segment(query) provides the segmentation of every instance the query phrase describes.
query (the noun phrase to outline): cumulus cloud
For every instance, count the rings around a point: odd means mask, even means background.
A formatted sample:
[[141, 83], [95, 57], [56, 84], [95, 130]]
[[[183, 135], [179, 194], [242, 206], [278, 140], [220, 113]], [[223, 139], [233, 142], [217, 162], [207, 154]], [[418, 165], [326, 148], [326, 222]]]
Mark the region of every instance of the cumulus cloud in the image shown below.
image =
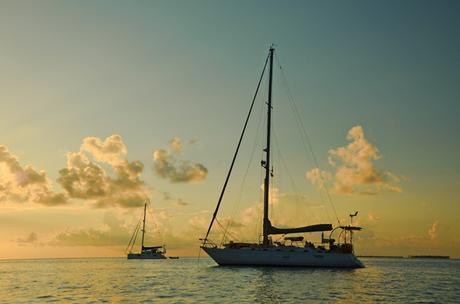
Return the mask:
[[[148, 190], [145, 184], [141, 179], [141, 174], [144, 168], [143, 163], [137, 160], [130, 162], [127, 158], [127, 149], [120, 135], [111, 135], [104, 140], [94, 137], [88, 137], [84, 139], [79, 152], [71, 152], [67, 153], [67, 167], [60, 170], [59, 173], [58, 183], [62, 186], [71, 198], [90, 200], [94, 201], [96, 207], [107, 207], [111, 206], [132, 207], [142, 206], [148, 200]], [[107, 172], [102, 165], [109, 165], [111, 171]]]
[[206, 167], [200, 163], [194, 163], [187, 161], [177, 159], [177, 155], [183, 151], [183, 145], [181, 140], [177, 136], [170, 141], [170, 147], [169, 151], [162, 149], [155, 150], [153, 154], [154, 170], [157, 174], [157, 175], [174, 183], [181, 183], [195, 181], [202, 181], [207, 177], [208, 171]]
[[55, 193], [51, 183], [44, 171], [37, 171], [33, 166], [29, 165], [24, 166], [20, 164], [18, 158], [9, 151], [6, 146], [0, 145], [0, 201], [21, 202], [26, 202], [28, 201], [45, 205], [52, 206], [65, 204], [68, 202], [66, 194], [60, 193]]
[[374, 195], [386, 190], [392, 192], [400, 192], [403, 190], [396, 184], [400, 182], [400, 178], [391, 172], [379, 170], [374, 166], [374, 161], [379, 160], [381, 157], [379, 150], [365, 138], [362, 126], [355, 126], [347, 133], [347, 138], [350, 142], [347, 146], [329, 150], [329, 164], [335, 168], [335, 173], [330, 173], [326, 171], [322, 171], [318, 168], [313, 168], [306, 173], [306, 178], [319, 188], [324, 188], [326, 184], [332, 184], [332, 189], [339, 194], [367, 194]]
[[96, 160], [114, 165], [120, 164], [124, 163], [127, 153], [127, 148], [123, 141], [121, 136], [116, 134], [108, 137], [104, 140], [96, 137], [88, 137], [84, 138], [81, 146], [81, 150], [86, 151], [92, 154]]

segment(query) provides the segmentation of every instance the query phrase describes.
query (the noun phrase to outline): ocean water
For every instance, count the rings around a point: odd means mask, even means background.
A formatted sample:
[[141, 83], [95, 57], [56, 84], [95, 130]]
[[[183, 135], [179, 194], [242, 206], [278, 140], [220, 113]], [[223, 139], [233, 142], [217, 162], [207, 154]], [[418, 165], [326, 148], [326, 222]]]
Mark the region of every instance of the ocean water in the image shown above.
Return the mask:
[[0, 260], [0, 303], [37, 303], [56, 302], [79, 303], [210, 303], [417, 303], [460, 303], [460, 260], [432, 260], [376, 258], [361, 258], [367, 268], [354, 270], [320, 269], [219, 267], [210, 259], [183, 258], [176, 260], [127, 260], [123, 258], [95, 258], [85, 259]]

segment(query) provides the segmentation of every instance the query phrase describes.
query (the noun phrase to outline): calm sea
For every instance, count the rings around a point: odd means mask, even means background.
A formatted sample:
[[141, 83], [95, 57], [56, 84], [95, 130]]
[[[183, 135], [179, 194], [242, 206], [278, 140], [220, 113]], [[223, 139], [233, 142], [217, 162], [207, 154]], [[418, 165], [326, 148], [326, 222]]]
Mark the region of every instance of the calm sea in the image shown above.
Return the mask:
[[367, 267], [363, 269], [353, 270], [273, 268], [218, 267], [209, 259], [184, 258], [177, 260], [128, 260], [120, 258], [98, 259], [4, 260], [0, 260], [0, 303], [31, 303], [40, 302], [97, 303], [104, 302], [187, 303], [340, 303], [460, 303], [460, 260], [428, 260], [373, 258], [361, 258]]

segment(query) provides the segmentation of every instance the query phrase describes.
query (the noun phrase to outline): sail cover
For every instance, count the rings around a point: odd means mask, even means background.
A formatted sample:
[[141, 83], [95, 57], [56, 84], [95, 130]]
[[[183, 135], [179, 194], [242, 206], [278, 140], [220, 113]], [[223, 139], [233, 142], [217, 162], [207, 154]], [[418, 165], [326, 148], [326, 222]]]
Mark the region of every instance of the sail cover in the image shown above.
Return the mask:
[[151, 250], [158, 249], [162, 248], [162, 246], [142, 246], [142, 249], [145, 250]]
[[270, 222], [268, 222], [269, 225], [268, 230], [268, 234], [285, 234], [296, 233], [313, 232], [330, 231], [333, 229], [331, 224], [318, 224], [295, 228], [279, 228], [272, 226]]

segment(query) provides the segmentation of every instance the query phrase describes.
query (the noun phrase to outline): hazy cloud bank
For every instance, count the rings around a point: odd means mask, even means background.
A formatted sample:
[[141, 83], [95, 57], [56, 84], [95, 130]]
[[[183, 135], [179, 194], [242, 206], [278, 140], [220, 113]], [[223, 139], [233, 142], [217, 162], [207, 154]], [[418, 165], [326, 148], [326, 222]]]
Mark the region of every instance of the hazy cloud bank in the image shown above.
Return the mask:
[[31, 244], [37, 243], [38, 239], [38, 237], [36, 233], [32, 232], [26, 237], [24, 238], [18, 238], [16, 241], [17, 243], [22, 245]]

